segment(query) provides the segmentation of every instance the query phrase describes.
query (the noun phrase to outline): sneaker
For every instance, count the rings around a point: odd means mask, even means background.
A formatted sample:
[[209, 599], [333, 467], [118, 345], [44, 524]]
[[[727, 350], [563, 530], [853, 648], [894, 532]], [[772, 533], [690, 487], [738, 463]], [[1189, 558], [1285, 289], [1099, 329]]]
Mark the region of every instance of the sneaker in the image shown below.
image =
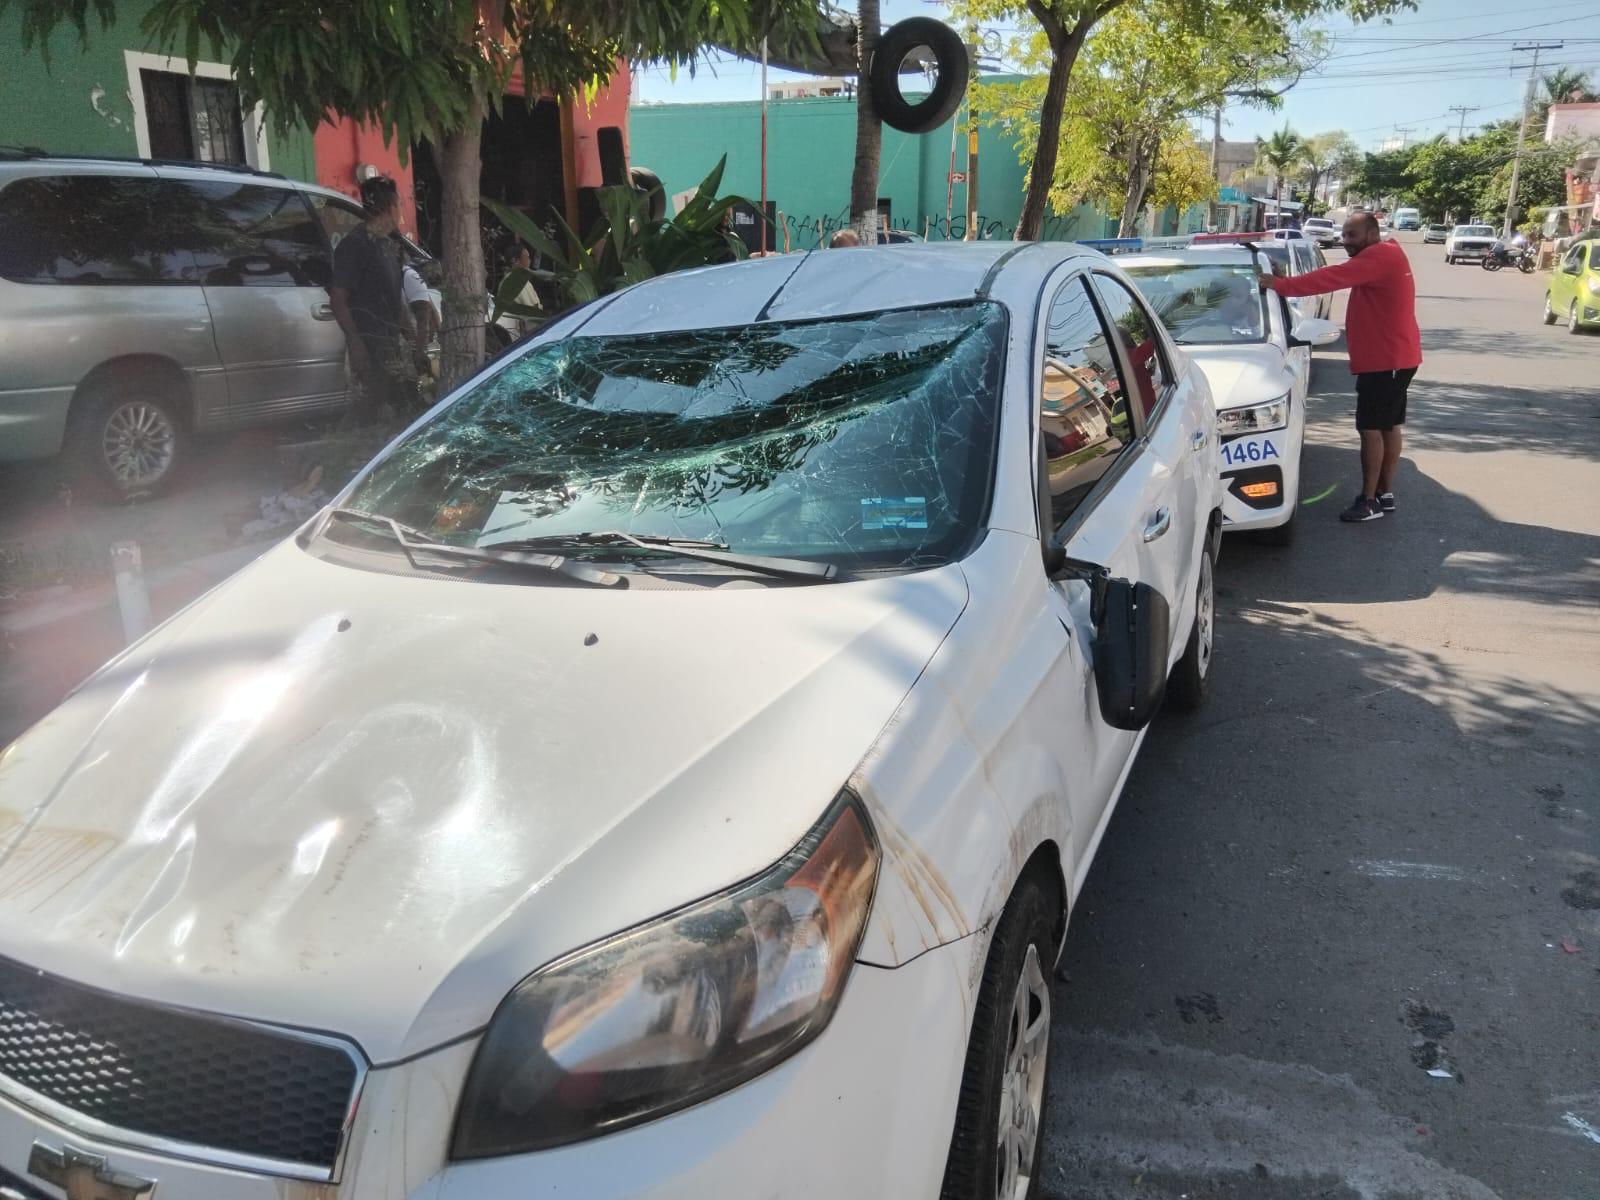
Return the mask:
[[1397, 507], [1395, 498], [1393, 492], [1386, 492], [1378, 495], [1377, 500], [1380, 509], [1385, 513], [1391, 513], [1395, 512]]
[[1349, 507], [1340, 514], [1340, 520], [1346, 522], [1362, 522], [1382, 518], [1384, 514], [1378, 502], [1363, 495], [1358, 495]]

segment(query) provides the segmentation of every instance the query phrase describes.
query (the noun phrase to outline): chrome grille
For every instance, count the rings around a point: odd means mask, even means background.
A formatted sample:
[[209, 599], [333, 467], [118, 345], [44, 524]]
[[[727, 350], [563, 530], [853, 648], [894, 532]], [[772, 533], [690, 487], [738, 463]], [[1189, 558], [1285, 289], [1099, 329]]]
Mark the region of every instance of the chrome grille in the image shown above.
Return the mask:
[[0, 1080], [90, 1120], [142, 1138], [187, 1144], [202, 1159], [207, 1150], [321, 1170], [330, 1178], [340, 1152], [347, 1117], [362, 1071], [355, 1048], [327, 1039], [311, 1039], [259, 1025], [144, 1004], [50, 976], [0, 956]]

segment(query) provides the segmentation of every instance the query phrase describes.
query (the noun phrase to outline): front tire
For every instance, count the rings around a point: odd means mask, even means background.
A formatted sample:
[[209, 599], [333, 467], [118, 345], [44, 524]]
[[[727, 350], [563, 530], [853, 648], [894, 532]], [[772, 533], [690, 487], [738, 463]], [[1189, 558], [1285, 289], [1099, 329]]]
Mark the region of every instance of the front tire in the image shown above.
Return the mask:
[[1486, 257], [1481, 260], [1481, 265], [1484, 270], [1492, 272], [1500, 271], [1502, 264], [1499, 259], [1491, 257]]
[[1048, 885], [1031, 872], [1018, 882], [996, 929], [977, 999], [946, 1170], [940, 1200], [1032, 1200], [1040, 1194], [1042, 1129], [1048, 1094], [1051, 1009], [1049, 974], [1055, 955], [1060, 906]]
[[1447, 253], [1445, 256], [1446, 265], [1455, 265], [1455, 257]]
[[106, 377], [88, 387], [75, 404], [69, 428], [69, 454], [100, 491], [113, 500], [125, 502], [157, 496], [172, 487], [188, 457], [189, 435], [174, 390], [157, 376], [141, 372]]
[[1567, 326], [1568, 334], [1575, 335], [1579, 334], [1581, 330], [1578, 313], [1578, 304], [1575, 298], [1569, 307]]
[[1167, 701], [1175, 710], [1191, 712], [1201, 708], [1208, 696], [1214, 645], [1215, 610], [1214, 565], [1209, 549], [1203, 555], [1198, 586], [1195, 621], [1184, 653], [1170, 675], [1166, 693]]
[[1297, 529], [1297, 511], [1292, 510], [1288, 520], [1281, 525], [1257, 531], [1256, 540], [1263, 544], [1276, 547], [1287, 547], [1294, 542]]
[[1558, 317], [1553, 307], [1551, 294], [1548, 290], [1544, 295], [1543, 324], [1547, 325], [1553, 325], [1557, 323]]

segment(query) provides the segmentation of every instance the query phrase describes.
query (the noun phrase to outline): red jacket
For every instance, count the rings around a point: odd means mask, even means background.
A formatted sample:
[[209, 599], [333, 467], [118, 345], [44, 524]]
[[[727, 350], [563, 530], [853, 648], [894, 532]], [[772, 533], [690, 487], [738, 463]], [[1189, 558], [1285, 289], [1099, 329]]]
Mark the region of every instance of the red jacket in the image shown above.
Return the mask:
[[1343, 262], [1293, 277], [1265, 276], [1265, 283], [1284, 297], [1299, 297], [1326, 293], [1348, 288], [1352, 289], [1347, 308], [1347, 339], [1350, 369], [1353, 374], [1414, 368], [1422, 364], [1420, 334], [1415, 315], [1415, 283], [1405, 252], [1395, 242], [1378, 242]]

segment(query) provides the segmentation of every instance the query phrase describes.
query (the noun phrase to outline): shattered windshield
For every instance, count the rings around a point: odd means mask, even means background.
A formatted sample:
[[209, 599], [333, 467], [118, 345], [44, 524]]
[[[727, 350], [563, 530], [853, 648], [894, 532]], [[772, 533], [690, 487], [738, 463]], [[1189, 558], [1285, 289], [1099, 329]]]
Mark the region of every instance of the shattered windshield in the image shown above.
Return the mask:
[[[390, 518], [437, 542], [479, 547], [605, 532], [644, 538], [700, 539], [741, 554], [813, 559], [850, 568], [909, 568], [947, 561], [962, 554], [986, 515], [998, 418], [1006, 316], [998, 304], [978, 303], [824, 320], [630, 336], [577, 336], [535, 347], [473, 387], [374, 465], [343, 503], [349, 509]], [[572, 551], [596, 558], [626, 556], [613, 540]], [[631, 569], [660, 570], [670, 554], [630, 557]], [[364, 536], [347, 525], [330, 524], [323, 535], [334, 540]]]
[[1263, 293], [1258, 288], [1256, 267], [1247, 263], [1230, 264], [1182, 264], [1130, 267], [1127, 271], [1177, 341], [1183, 344], [1219, 344], [1263, 341], [1266, 323]]

